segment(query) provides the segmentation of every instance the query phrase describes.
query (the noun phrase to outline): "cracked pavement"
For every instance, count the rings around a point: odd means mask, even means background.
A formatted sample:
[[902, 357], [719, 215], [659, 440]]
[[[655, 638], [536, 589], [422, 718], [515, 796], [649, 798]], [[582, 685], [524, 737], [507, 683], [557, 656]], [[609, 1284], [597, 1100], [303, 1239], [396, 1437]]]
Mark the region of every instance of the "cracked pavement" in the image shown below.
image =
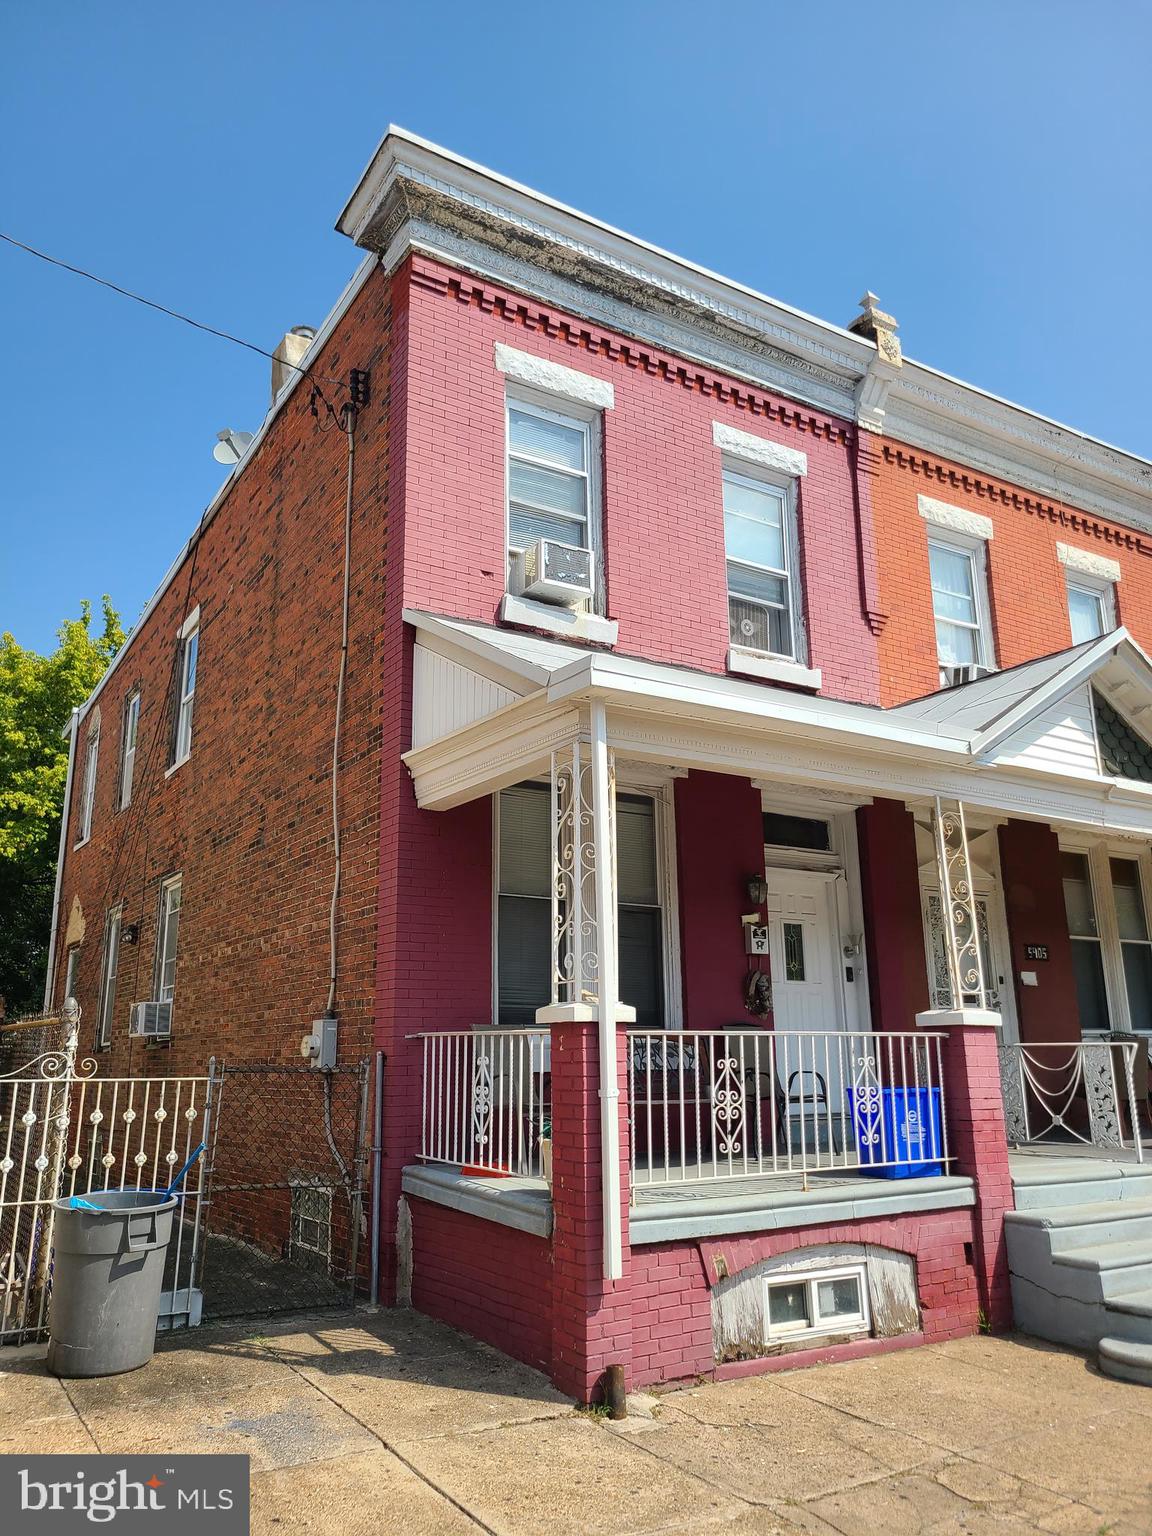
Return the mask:
[[418, 1536], [484, 1531], [509, 1536], [559, 1532], [627, 1536], [648, 1532], [812, 1533], [817, 1536], [929, 1536], [1038, 1532], [1059, 1536], [1152, 1536], [1152, 1391], [1102, 1378], [1083, 1357], [1020, 1336], [966, 1339], [838, 1365], [685, 1388], [638, 1400], [638, 1414], [617, 1427], [574, 1409], [540, 1374], [412, 1311], [363, 1312], [202, 1329], [165, 1340], [148, 1368], [116, 1378], [61, 1382], [45, 1374], [42, 1348], [0, 1353], [0, 1451], [235, 1451], [251, 1456], [253, 1532], [362, 1534], [397, 1528]]

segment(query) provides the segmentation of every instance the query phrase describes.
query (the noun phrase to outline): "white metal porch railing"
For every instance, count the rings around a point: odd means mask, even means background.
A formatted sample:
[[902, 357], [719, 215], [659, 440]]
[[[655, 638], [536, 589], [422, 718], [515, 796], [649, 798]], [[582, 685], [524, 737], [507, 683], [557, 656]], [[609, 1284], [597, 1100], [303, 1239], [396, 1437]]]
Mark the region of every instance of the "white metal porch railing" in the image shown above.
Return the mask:
[[420, 1154], [421, 1161], [522, 1176], [540, 1176], [546, 1172], [541, 1144], [551, 1138], [550, 1039], [548, 1031], [484, 1031], [426, 1032], [413, 1037], [422, 1041], [422, 1117]]
[[1034, 1042], [1002, 1045], [999, 1054], [1002, 1092], [1009, 1143], [1019, 1146], [1053, 1139], [1067, 1139], [1102, 1148], [1133, 1150], [1138, 1163], [1144, 1160], [1139, 1116], [1141, 1107], [1136, 1080], [1143, 1042], [1136, 1040], [1086, 1039], [1074, 1042]]
[[798, 1175], [806, 1188], [808, 1175], [845, 1170], [885, 1170], [890, 1178], [943, 1171], [949, 1161], [940, 1034], [926, 1033], [774, 1032], [737, 1030], [665, 1033], [628, 1032], [628, 1072], [632, 1133], [632, 1178], [634, 1187]]

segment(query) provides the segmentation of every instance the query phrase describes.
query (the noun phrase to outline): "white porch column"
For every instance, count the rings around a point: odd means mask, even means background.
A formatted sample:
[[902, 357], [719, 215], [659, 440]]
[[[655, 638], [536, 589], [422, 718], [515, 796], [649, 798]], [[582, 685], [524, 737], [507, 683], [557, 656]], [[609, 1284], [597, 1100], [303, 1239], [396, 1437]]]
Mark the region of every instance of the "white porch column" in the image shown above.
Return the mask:
[[553, 879], [552, 884], [552, 1004], [537, 1011], [536, 1021], [543, 1026], [566, 1022], [596, 1022], [598, 1038], [604, 1277], [618, 1280], [622, 1274], [618, 1064], [616, 1034], [617, 1023], [634, 1021], [635, 1011], [620, 1003], [618, 977], [615, 770], [603, 703], [590, 704], [587, 736], [582, 732], [568, 745], [552, 754]]

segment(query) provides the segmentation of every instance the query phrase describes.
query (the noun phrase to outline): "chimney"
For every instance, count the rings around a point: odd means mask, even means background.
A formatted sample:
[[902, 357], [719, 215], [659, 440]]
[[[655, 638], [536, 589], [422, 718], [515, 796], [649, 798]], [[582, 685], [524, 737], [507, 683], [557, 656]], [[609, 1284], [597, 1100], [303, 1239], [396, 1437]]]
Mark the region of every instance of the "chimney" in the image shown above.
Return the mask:
[[896, 334], [898, 324], [894, 317], [880, 309], [878, 297], [868, 290], [859, 302], [862, 313], [849, 323], [848, 330], [875, 342], [880, 356], [886, 361], [898, 367], [902, 360], [901, 346]]
[[275, 404], [280, 393], [297, 375], [298, 368], [316, 334], [315, 328], [305, 326], [297, 326], [288, 331], [274, 351], [271, 374], [271, 404]]

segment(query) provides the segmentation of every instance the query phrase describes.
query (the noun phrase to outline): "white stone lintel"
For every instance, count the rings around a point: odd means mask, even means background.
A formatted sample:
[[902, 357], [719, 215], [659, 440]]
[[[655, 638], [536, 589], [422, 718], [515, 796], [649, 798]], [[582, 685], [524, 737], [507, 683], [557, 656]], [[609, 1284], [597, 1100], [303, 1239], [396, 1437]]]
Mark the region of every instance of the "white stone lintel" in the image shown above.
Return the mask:
[[1056, 546], [1058, 559], [1069, 571], [1091, 577], [1101, 582], [1118, 583], [1122, 574], [1121, 567], [1118, 561], [1090, 550], [1058, 542]]
[[808, 460], [804, 452], [714, 420], [713, 425], [713, 444], [723, 452], [757, 465], [789, 476], [802, 477], [807, 474]]
[[613, 383], [498, 342], [494, 346], [496, 369], [515, 382], [594, 409], [603, 410], [614, 408], [614, 388]]
[[917, 499], [920, 516], [931, 524], [970, 538], [987, 541], [993, 539], [994, 527], [992, 520], [987, 516], [920, 494]]

